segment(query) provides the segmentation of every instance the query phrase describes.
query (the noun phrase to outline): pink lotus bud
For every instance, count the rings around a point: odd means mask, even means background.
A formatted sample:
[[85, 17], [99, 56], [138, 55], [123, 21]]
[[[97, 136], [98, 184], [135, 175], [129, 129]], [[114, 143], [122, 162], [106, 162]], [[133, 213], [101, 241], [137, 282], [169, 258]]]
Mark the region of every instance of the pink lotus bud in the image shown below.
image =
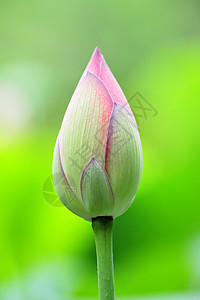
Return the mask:
[[121, 89], [105, 61], [98, 47], [97, 46], [81, 78], [69, 104], [65, 114], [55, 147], [53, 162], [53, 174], [59, 174], [62, 179], [58, 182], [54, 179], [55, 186], [59, 197], [65, 206], [74, 213], [88, 220], [100, 216], [108, 216], [117, 217], [126, 211], [133, 201], [141, 179], [142, 171], [142, 148], [139, 134], [135, 119], [128, 103]]

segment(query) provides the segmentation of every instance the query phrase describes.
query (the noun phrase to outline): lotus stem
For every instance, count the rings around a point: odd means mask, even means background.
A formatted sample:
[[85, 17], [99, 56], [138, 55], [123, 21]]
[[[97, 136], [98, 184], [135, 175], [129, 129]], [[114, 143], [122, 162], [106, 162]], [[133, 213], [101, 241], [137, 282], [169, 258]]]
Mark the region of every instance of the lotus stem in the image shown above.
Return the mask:
[[92, 220], [92, 225], [94, 233], [96, 247], [97, 261], [98, 284], [99, 290], [99, 300], [115, 300], [114, 283], [114, 277], [113, 254], [113, 244], [112, 240], [113, 234], [113, 217], [97, 217]]

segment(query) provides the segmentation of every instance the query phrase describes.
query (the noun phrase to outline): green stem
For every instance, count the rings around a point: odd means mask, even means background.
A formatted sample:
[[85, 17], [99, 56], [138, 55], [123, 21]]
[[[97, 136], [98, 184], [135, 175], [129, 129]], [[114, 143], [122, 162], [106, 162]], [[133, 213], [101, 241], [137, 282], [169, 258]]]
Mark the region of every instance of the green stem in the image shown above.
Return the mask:
[[92, 220], [92, 225], [95, 239], [97, 256], [97, 269], [98, 275], [99, 297], [100, 300], [115, 300], [114, 287], [114, 281], [113, 258], [112, 236], [113, 228], [113, 221], [112, 217], [98, 217]]

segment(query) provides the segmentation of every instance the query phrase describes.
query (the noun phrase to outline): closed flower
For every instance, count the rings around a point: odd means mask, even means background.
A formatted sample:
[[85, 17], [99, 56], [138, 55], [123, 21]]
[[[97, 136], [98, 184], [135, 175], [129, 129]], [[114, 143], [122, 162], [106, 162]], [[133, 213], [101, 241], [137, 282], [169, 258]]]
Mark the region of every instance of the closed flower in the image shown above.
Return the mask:
[[56, 143], [54, 151], [53, 164], [53, 170], [54, 182], [56, 190], [60, 199], [66, 207], [74, 213], [87, 220], [91, 220], [96, 217], [101, 216], [111, 216], [114, 218], [125, 212], [134, 200], [141, 179], [142, 171], [142, 151], [140, 137], [134, 116], [122, 91], [100, 52], [99, 48], [96, 48], [89, 63], [80, 80], [66, 111]]

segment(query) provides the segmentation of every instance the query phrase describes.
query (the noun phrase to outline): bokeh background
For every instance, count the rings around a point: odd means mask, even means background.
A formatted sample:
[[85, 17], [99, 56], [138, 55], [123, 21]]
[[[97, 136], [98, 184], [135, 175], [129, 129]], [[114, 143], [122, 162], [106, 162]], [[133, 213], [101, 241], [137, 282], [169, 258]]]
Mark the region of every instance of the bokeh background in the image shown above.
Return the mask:
[[[200, 2], [196, 0], [160, 0], [107, 1], [37, 0], [33, 1], [17, 0], [0, 0], [0, 198], [0, 300], [32, 300], [97, 299], [98, 292], [97, 285], [95, 248], [91, 224], [79, 218], [57, 203], [51, 181], [52, 158], [54, 145], [67, 105], [95, 47], [99, 46], [107, 62], [122, 88], [138, 120], [144, 155], [144, 167], [142, 181], [133, 205], [125, 214], [114, 221], [114, 251], [116, 294], [117, 299], [178, 299], [200, 299], [200, 222], [199, 169], [200, 47]], [[140, 104], [138, 109], [138, 95]]]

